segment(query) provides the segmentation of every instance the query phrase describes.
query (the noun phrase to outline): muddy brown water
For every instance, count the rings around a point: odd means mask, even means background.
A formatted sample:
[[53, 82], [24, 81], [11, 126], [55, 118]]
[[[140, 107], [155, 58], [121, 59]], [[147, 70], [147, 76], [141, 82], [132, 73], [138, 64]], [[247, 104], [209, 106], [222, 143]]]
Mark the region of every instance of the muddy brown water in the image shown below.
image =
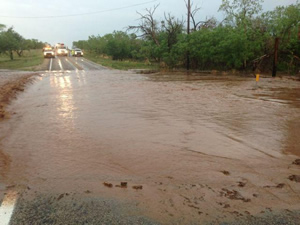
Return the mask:
[[[0, 123], [1, 137], [1, 155], [5, 155], [0, 163], [2, 180], [8, 185], [15, 185], [20, 188], [49, 192], [84, 192], [88, 190], [91, 194], [108, 196], [136, 201], [146, 215], [163, 222], [177, 219], [182, 222], [207, 220], [213, 218], [221, 219], [233, 217], [238, 213], [255, 215], [269, 208], [276, 210], [300, 210], [300, 185], [287, 179], [290, 175], [299, 174], [299, 166], [291, 164], [294, 160], [300, 157], [300, 83], [292, 80], [263, 78], [257, 87], [253, 78], [213, 76], [159, 75], [141, 75], [117, 71], [105, 70], [103, 71], [78, 71], [45, 73], [12, 103], [9, 109], [13, 114], [12, 119]], [[128, 182], [128, 188], [106, 187], [102, 182], [108, 182], [116, 185], [123, 181]], [[133, 185], [143, 185], [143, 190], [132, 189]]]

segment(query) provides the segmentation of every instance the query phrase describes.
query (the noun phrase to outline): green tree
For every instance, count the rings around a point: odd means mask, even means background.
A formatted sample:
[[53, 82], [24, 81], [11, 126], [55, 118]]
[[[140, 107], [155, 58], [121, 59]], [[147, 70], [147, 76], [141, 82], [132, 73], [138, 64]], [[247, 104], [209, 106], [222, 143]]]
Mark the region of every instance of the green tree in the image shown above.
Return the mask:
[[280, 50], [280, 57], [279, 66], [283, 69], [289, 68], [289, 70], [297, 71], [298, 69], [296, 65], [299, 65], [299, 61], [300, 53], [300, 44], [298, 39], [298, 35], [300, 23], [300, 3], [298, 0], [296, 3], [288, 6], [282, 6], [276, 7], [273, 11], [267, 12], [262, 15], [265, 20], [265, 24], [266, 28], [270, 35], [268, 40], [270, 52], [274, 52], [274, 42], [275, 38], [280, 38], [279, 52]]
[[225, 21], [230, 24], [234, 26], [241, 27], [241, 26], [245, 28], [246, 29], [248, 21], [254, 18], [254, 16], [261, 12], [262, 8], [261, 4], [264, 0], [222, 0], [222, 3], [220, 7], [219, 6], [219, 11], [223, 11], [225, 14]]
[[253, 55], [253, 51], [252, 47], [254, 43], [253, 42], [257, 37], [253, 35], [258, 34], [254, 29], [252, 25], [258, 15], [262, 9], [262, 4], [263, 0], [222, 0], [222, 3], [218, 11], [223, 11], [225, 14], [225, 23], [241, 31], [240, 34], [243, 41], [243, 45], [242, 49], [247, 51], [242, 54], [243, 58], [243, 68], [245, 69], [249, 60], [250, 60]]
[[18, 52], [18, 54], [22, 54], [20, 53], [20, 49], [24, 40], [24, 39], [21, 35], [14, 31], [12, 27], [6, 31], [2, 31], [0, 37], [0, 46], [1, 52], [5, 52], [5, 53], [9, 54], [11, 60], [13, 60], [14, 59], [13, 54], [14, 51]]

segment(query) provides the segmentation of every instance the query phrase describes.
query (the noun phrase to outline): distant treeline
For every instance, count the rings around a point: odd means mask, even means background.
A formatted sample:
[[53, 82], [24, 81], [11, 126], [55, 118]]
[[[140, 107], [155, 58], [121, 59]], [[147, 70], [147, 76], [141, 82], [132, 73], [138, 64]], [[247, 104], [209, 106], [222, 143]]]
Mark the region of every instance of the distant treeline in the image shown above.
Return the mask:
[[279, 39], [279, 50], [278, 69], [283, 70], [295, 71], [299, 70], [300, 60], [300, 4], [299, 0], [293, 5], [276, 7], [273, 11], [263, 12], [261, 4], [263, 0], [223, 0], [219, 10], [225, 14], [225, 19], [221, 22], [214, 18], [208, 18], [204, 21], [196, 21], [197, 15], [201, 13], [201, 9], [196, 6], [192, 6], [191, 12], [190, 35], [188, 35], [185, 26], [186, 22], [176, 18], [169, 14], [164, 14], [164, 19], [160, 22], [154, 18], [155, 11], [158, 6], [148, 9], [143, 13], [138, 13], [140, 17], [140, 24], [133, 26], [129, 26], [126, 32], [118, 31], [102, 36], [90, 36], [87, 40], [73, 41], [73, 45], [96, 54], [110, 56], [115, 60], [145, 60], [149, 62], [158, 62], [163, 66], [171, 68], [177, 68], [184, 67], [187, 62], [187, 54], [190, 58], [191, 68], [202, 70], [212, 69], [227, 70], [232, 69], [243, 70], [247, 69], [260, 70], [267, 70], [271, 69], [274, 56], [274, 47], [275, 39]]
[[39, 41], [35, 39], [26, 39], [23, 37], [18, 33], [11, 27], [7, 29], [6, 29], [5, 25], [0, 24], [0, 54], [5, 54], [9, 55], [10, 59], [13, 60], [14, 58], [14, 52], [18, 54], [21, 57], [23, 54], [24, 50], [37, 49], [42, 49], [44, 45], [44, 43]]

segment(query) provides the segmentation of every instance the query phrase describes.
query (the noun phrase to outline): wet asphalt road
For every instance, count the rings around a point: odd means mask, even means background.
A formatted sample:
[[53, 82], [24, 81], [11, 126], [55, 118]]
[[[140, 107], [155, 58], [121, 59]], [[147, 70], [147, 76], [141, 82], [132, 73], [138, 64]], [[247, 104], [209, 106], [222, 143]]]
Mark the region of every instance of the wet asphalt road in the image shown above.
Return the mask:
[[[299, 167], [292, 165], [295, 155], [286, 152], [298, 154], [299, 140], [294, 134], [299, 131], [299, 100], [297, 84], [291, 83], [287, 85], [293, 94], [281, 97], [281, 82], [276, 83], [272, 80], [266, 80], [262, 89], [254, 90], [252, 80], [241, 78], [216, 78], [158, 75], [139, 75], [121, 71], [107, 69], [83, 58], [59, 57], [47, 60], [43, 73], [12, 104], [9, 109], [12, 113], [12, 119], [1, 123], [1, 153], [7, 156], [6, 167], [1, 168], [4, 184], [0, 183], [0, 200], [5, 208], [0, 208], [1, 225], [11, 217], [11, 224], [200, 224], [226, 224], [226, 220], [240, 224], [296, 224], [299, 219], [299, 185], [286, 178], [299, 172]], [[127, 188], [117, 187], [123, 180], [128, 183]], [[134, 185], [144, 185], [142, 190], [133, 189]], [[111, 183], [113, 187], [104, 186], [103, 182]]]
[[44, 69], [50, 71], [55, 72], [80, 71], [98, 70], [102, 70], [106, 69], [106, 68], [92, 62], [82, 57], [65, 57], [57, 56], [54, 58], [49, 58], [45, 59], [47, 63], [46, 64]]
[[[70, 224], [150, 224], [159, 224], [140, 214], [142, 214], [135, 205], [136, 203], [108, 198], [93, 196], [91, 192], [87, 189], [82, 193], [74, 192], [66, 193], [62, 193], [40, 190], [36, 187], [34, 191], [28, 186], [20, 185], [13, 181], [14, 185], [5, 185], [0, 182], [0, 205], [2, 205], [0, 212], [0, 225], [20, 225], [59, 224], [63, 225]], [[45, 72], [43, 76], [63, 77], [75, 74], [84, 78], [86, 71], [102, 71], [108, 69], [81, 57], [54, 57], [56, 58], [45, 59], [44, 68]], [[64, 81], [59, 85], [64, 85]], [[46, 164], [48, 162], [41, 162]]]

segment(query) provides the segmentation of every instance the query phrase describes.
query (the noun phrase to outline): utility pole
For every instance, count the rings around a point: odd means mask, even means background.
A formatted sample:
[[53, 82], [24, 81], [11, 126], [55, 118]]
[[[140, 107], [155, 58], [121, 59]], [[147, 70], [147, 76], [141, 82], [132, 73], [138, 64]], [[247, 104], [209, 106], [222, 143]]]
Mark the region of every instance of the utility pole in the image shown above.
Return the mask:
[[[188, 9], [188, 13], [187, 24], [187, 30], [188, 40], [189, 42], [190, 27], [190, 12], [191, 14], [190, 10], [191, 12], [190, 8], [191, 10], [190, 4], [190, 0], [188, 0], [188, 7], [187, 5]], [[190, 66], [190, 59], [189, 50], [188, 48], [187, 55], [187, 69], [189, 72]], [[189, 49], [189, 46], [188, 47]]]
[[272, 77], [276, 77], [277, 70], [278, 54], [279, 42], [279, 38], [277, 37], [275, 38], [274, 51], [274, 55], [273, 64]]

